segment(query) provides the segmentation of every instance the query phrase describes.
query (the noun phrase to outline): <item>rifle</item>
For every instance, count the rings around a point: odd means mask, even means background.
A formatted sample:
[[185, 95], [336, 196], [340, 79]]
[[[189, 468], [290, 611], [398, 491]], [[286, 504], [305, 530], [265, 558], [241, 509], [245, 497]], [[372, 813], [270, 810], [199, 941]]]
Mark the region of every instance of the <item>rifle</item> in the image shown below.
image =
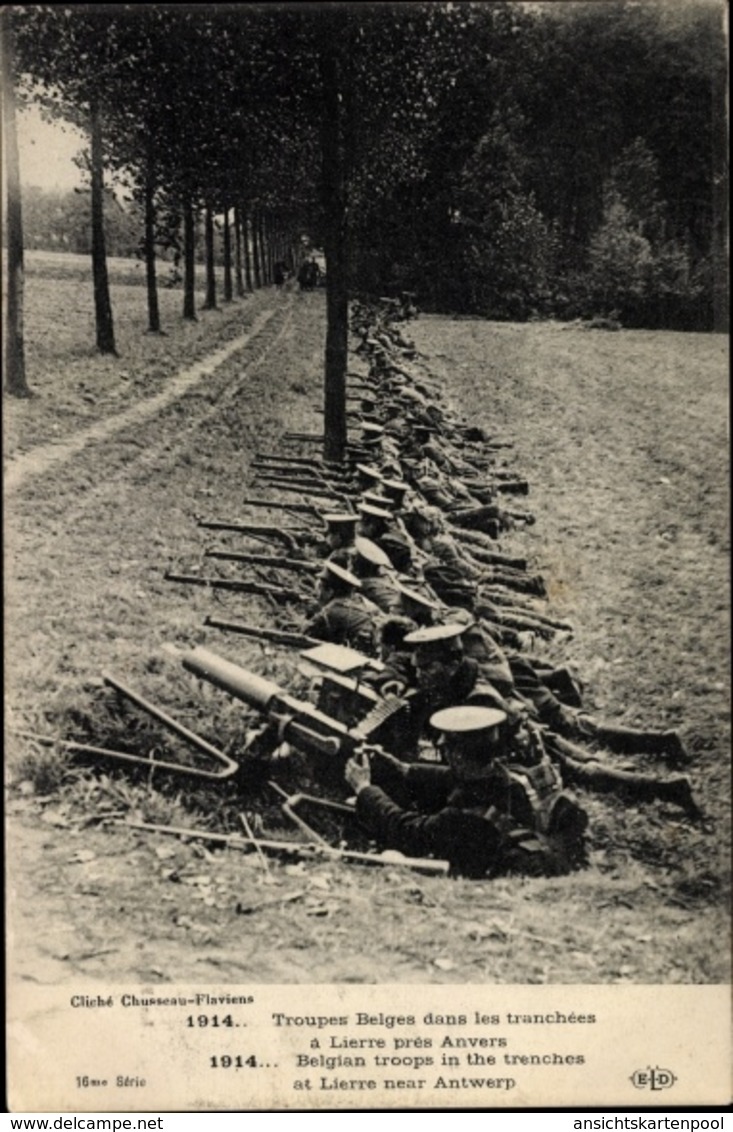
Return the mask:
[[269, 641], [273, 643], [300, 649], [305, 649], [320, 646], [323, 642], [303, 634], [281, 630], [260, 628], [249, 624], [224, 620], [207, 616], [204, 622], [205, 626], [228, 632], [232, 632], [255, 639]]
[[314, 515], [320, 515], [320, 512], [315, 505], [297, 501], [292, 503], [273, 500], [246, 497], [242, 502], [248, 506], [270, 508], [278, 510], [287, 510], [297, 513], [306, 513]]
[[269, 537], [304, 534], [310, 528], [302, 527], [283, 527], [267, 525], [250, 524], [243, 522], [219, 520], [203, 520], [199, 519], [196, 524], [203, 529], [232, 531], [255, 536]]
[[306, 472], [315, 476], [338, 480], [341, 479], [350, 480], [350, 473], [338, 464], [328, 464], [324, 462], [302, 458], [297, 458], [285, 455], [258, 454], [252, 462], [250, 466], [254, 468], [276, 472], [283, 468], [291, 473], [301, 468]]
[[449, 862], [437, 859], [403, 857], [400, 853], [373, 854], [341, 849], [323, 844], [282, 841], [216, 833], [208, 830], [194, 829], [142, 822], [114, 820], [113, 824], [132, 829], [144, 830], [244, 849], [259, 849], [272, 853], [298, 856], [310, 859], [323, 857], [334, 860], [342, 860], [348, 863], [410, 868], [429, 875], [446, 876], [449, 870]]
[[351, 481], [350, 477], [340, 472], [336, 472], [311, 465], [293, 465], [283, 461], [277, 463], [254, 460], [249, 467], [259, 474], [290, 479], [299, 482], [310, 482], [317, 486], [324, 487], [339, 487], [343, 484], [347, 488]]
[[240, 522], [214, 521], [198, 520], [198, 526], [205, 529], [231, 531], [239, 533], [249, 537], [258, 542], [265, 542], [273, 538], [279, 538], [285, 543], [290, 553], [295, 553], [299, 550], [298, 535], [303, 536], [309, 529], [305, 527], [280, 527], [265, 525], [249, 524]]
[[[277, 478], [273, 476], [258, 476], [257, 478], [262, 480], [264, 485], [274, 487], [282, 491], [296, 492], [301, 495], [311, 496], [315, 498], [339, 501], [350, 505], [350, 498], [345, 494], [328, 488], [320, 481], [308, 480], [300, 478], [297, 482], [292, 482], [286, 478]], [[357, 495], [359, 493], [352, 493], [352, 497]]]
[[176, 583], [195, 585], [237, 592], [267, 596], [279, 601], [301, 601], [309, 600], [307, 596], [299, 591], [285, 587], [237, 579], [227, 579], [203, 577], [195, 575], [182, 575], [166, 572], [164, 580]]
[[340, 463], [332, 461], [321, 460], [316, 458], [302, 457], [288, 454], [272, 453], [257, 453], [254, 460], [264, 461], [284, 462], [295, 465], [302, 465], [318, 469], [328, 469], [330, 474], [335, 471], [339, 471], [343, 474], [344, 465]]
[[227, 551], [223, 550], [212, 549], [205, 552], [204, 556], [225, 561], [231, 561], [254, 565], [265, 566], [285, 570], [292, 570], [305, 573], [317, 573], [322, 568], [321, 564], [306, 560], [285, 558], [274, 555], [254, 554]]

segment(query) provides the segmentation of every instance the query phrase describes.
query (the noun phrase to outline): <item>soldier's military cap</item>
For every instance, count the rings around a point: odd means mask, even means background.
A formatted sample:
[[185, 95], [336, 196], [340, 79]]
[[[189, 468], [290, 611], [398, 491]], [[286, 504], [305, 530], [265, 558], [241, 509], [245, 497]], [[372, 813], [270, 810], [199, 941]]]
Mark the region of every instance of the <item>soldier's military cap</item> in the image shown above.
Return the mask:
[[391, 499], [373, 492], [366, 492], [362, 493], [362, 500], [369, 505], [391, 512], [395, 505], [395, 501]]
[[437, 730], [447, 735], [463, 735], [481, 732], [495, 727], [506, 721], [508, 715], [499, 709], [470, 705], [461, 705], [443, 709], [433, 714], [430, 718], [430, 725]]
[[331, 560], [327, 560], [324, 564], [324, 578], [328, 575], [341, 581], [356, 589], [361, 589], [361, 581], [352, 573]]
[[363, 515], [381, 518], [388, 521], [393, 519], [391, 512], [380, 507], [377, 507], [368, 503], [358, 503], [358, 511]]
[[421, 625], [432, 624], [439, 607], [430, 599], [418, 592], [410, 589], [402, 584], [399, 584], [399, 606], [406, 616], [413, 619], [417, 623], [416, 628]]
[[322, 515], [328, 529], [344, 529], [350, 524], [355, 527], [359, 517], [355, 514], [343, 513], [330, 513]]
[[452, 770], [465, 781], [480, 780], [493, 774], [493, 761], [496, 751], [495, 743], [498, 736], [495, 730], [507, 718], [506, 713], [497, 709], [465, 705], [443, 709], [433, 714], [430, 719], [430, 725], [442, 733], [446, 741], [447, 757]]
[[382, 549], [375, 543], [371, 540], [361, 536], [356, 536], [354, 544], [357, 556], [374, 566], [387, 567], [391, 566], [390, 559]]
[[466, 629], [465, 625], [454, 623], [448, 623], [419, 629], [405, 638], [405, 643], [416, 647], [429, 646], [442, 646], [448, 642], [457, 643], [457, 639]]
[[362, 425], [362, 443], [375, 443], [382, 439], [384, 430], [382, 426], [378, 424], [370, 422], [364, 422]]
[[440, 607], [432, 600], [419, 592], [399, 583], [398, 587], [403, 604], [416, 606], [421, 609], [436, 610]]
[[356, 471], [363, 477], [378, 482], [382, 480], [382, 474], [379, 469], [373, 466], [362, 464], [355, 464]]
[[382, 489], [390, 499], [399, 505], [403, 502], [405, 495], [409, 489], [409, 485], [401, 481], [390, 479], [382, 479]]

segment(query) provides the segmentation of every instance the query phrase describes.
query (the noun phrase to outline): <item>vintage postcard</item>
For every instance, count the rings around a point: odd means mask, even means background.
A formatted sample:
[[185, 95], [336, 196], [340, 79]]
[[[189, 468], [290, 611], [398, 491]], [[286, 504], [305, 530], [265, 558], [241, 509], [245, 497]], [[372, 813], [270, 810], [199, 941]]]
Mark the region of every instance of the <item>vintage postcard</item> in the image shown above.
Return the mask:
[[727, 180], [725, 7], [716, 0], [559, 3], [9, 5], [2, 11], [5, 228], [3, 232], [7, 1022], [9, 1109], [18, 1113], [725, 1107], [731, 1102]]

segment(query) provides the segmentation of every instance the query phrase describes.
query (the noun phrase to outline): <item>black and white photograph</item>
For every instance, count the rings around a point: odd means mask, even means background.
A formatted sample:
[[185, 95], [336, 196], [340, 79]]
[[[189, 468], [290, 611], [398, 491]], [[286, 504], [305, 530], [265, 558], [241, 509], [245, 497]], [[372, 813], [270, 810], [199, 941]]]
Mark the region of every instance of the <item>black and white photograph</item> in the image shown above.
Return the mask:
[[6, 5], [2, 19], [6, 918], [8, 1085], [10, 1112], [163, 1112], [721, 1105], [730, 1104], [730, 667], [727, 10], [722, 0], [577, 0]]

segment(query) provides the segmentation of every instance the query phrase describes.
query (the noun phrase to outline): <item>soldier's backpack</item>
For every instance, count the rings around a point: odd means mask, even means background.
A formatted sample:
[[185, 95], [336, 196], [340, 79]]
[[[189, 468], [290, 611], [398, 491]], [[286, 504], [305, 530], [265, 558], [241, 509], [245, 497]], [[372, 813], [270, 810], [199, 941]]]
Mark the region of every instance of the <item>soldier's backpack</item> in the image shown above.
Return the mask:
[[585, 837], [588, 821], [587, 813], [565, 789], [559, 772], [544, 751], [538, 761], [531, 765], [515, 761], [496, 762], [496, 784], [503, 795], [484, 815], [502, 834], [503, 846], [497, 871], [535, 875], [562, 875], [587, 865]]

